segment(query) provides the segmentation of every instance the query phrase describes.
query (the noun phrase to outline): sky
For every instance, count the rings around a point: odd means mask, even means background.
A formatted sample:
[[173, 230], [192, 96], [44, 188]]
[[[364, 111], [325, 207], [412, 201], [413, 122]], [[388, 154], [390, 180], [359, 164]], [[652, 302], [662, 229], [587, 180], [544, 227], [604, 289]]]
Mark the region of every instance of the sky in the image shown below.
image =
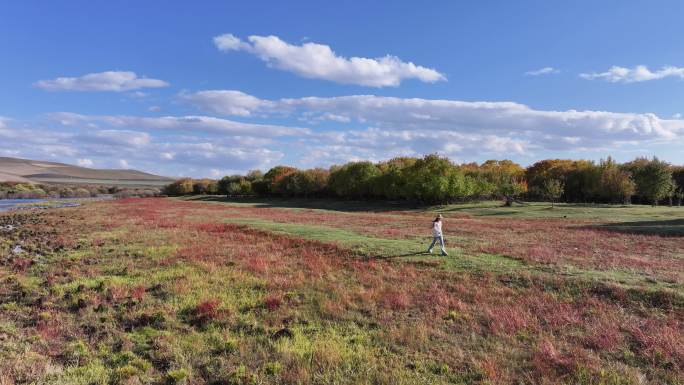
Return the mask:
[[0, 155], [47, 160], [98, 168], [133, 168], [169, 176], [215, 177], [285, 164], [302, 168], [323, 167], [355, 160], [379, 161], [401, 156], [443, 155], [458, 163], [509, 158], [525, 166], [547, 158], [600, 159], [611, 155], [619, 161], [655, 156], [675, 164], [684, 164], [684, 41], [684, 3], [678, 0], [622, 1], [363, 1], [199, 1], [25, 1], [0, 2]]

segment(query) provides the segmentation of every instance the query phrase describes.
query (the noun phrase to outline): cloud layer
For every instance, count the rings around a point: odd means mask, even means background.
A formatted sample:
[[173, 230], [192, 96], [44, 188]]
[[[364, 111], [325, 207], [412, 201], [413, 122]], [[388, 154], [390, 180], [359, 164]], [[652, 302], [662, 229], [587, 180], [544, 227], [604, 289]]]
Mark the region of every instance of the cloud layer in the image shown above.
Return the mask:
[[555, 143], [570, 142], [577, 146], [600, 143], [608, 144], [618, 141], [660, 139], [670, 139], [682, 135], [684, 128], [684, 121], [675, 119], [663, 119], [653, 114], [618, 113], [603, 111], [554, 111], [536, 110], [522, 104], [511, 102], [474, 102], [412, 98], [402, 98], [367, 95], [357, 95], [334, 97], [322, 97], [288, 98], [276, 100], [264, 100], [236, 91], [202, 91], [182, 97], [202, 109], [221, 114], [247, 116], [256, 114], [265, 115], [281, 114], [297, 115], [299, 119], [312, 123], [329, 120], [340, 122], [354, 121], [361, 124], [390, 129], [441, 130], [466, 134], [476, 132], [480, 134], [525, 139], [538, 145], [551, 146]]
[[654, 71], [649, 70], [645, 65], [638, 65], [633, 68], [629, 68], [617, 66], [612, 66], [608, 71], [599, 73], [584, 73], [580, 74], [581, 78], [589, 80], [603, 80], [615, 83], [630, 83], [639, 82], [662, 79], [669, 77], [684, 79], [684, 67], [664, 66], [660, 70]]
[[445, 76], [434, 69], [416, 65], [411, 62], [405, 62], [395, 56], [388, 55], [378, 58], [353, 57], [349, 58], [337, 55], [329, 46], [315, 43], [305, 43], [301, 45], [295, 45], [287, 43], [276, 36], [249, 36], [246, 42], [231, 34], [224, 34], [213, 38], [215, 46], [222, 51], [245, 51], [255, 55], [265, 62], [271, 67], [294, 73], [306, 78], [327, 80], [339, 83], [376, 87], [397, 86], [405, 79], [416, 79], [429, 83], [446, 80]]
[[102, 91], [119, 92], [135, 90], [143, 88], [157, 88], [169, 86], [169, 83], [161, 80], [143, 77], [138, 77], [135, 72], [127, 71], [108, 71], [104, 72], [87, 74], [79, 77], [59, 77], [55, 79], [47, 80], [41, 80], [35, 83], [35, 86], [50, 91]]

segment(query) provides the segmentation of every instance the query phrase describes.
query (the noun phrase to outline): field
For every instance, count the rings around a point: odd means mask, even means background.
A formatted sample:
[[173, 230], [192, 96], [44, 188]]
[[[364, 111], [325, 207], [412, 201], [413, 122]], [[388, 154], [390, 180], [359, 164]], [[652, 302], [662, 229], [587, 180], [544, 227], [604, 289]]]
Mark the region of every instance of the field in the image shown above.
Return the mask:
[[[0, 214], [0, 384], [436, 384], [681, 384], [684, 380], [684, 208], [561, 205], [551, 210], [545, 203], [505, 208], [493, 203], [410, 209], [391, 205], [322, 201], [229, 201], [210, 197], [185, 199], [147, 198], [88, 203], [82, 207]], [[449, 257], [426, 254], [430, 223], [436, 212], [443, 212]]]

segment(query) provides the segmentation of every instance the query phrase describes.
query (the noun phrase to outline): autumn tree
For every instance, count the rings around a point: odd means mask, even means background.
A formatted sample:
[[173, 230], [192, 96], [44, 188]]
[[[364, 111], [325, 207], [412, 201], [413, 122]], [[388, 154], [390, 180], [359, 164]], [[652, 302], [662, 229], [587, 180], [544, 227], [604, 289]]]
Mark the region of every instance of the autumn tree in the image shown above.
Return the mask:
[[279, 181], [278, 190], [289, 196], [299, 196], [308, 197], [314, 195], [320, 195], [326, 190], [329, 176], [329, 171], [318, 168], [317, 169], [301, 170], [288, 174]]
[[288, 175], [298, 171], [297, 168], [286, 166], [281, 165], [272, 168], [263, 176], [263, 180], [267, 189], [269, 193], [284, 194], [283, 185], [279, 182]]
[[192, 179], [188, 178], [183, 178], [173, 182], [165, 187], [164, 192], [166, 195], [173, 196], [177, 196], [188, 195], [193, 193], [193, 183]]
[[201, 179], [193, 181], [193, 194], [216, 194], [218, 191], [218, 185], [216, 181], [209, 179]]
[[567, 178], [571, 171], [575, 169], [573, 161], [564, 159], [549, 159], [536, 162], [525, 170], [525, 179], [528, 183], [529, 193], [532, 197], [545, 197], [545, 187], [548, 180], [555, 179], [565, 183]]

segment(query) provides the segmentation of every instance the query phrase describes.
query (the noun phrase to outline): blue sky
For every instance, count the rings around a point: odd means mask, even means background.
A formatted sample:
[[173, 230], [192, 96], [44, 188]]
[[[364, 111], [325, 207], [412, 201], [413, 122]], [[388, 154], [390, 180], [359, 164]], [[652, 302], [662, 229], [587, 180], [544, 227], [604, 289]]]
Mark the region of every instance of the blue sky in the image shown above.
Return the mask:
[[620, 160], [656, 155], [673, 163], [684, 164], [684, 47], [683, 2], [682, 1], [593, 1], [367, 2], [274, 1], [226, 2], [136, 1], [4, 2], [0, 13], [0, 155], [52, 160], [95, 167], [130, 167], [168, 175], [215, 176], [285, 163], [301, 167], [326, 166], [355, 159], [381, 160], [401, 155], [443, 154], [458, 162], [508, 158], [526, 165], [543, 158], [600, 158], [612, 155]]

